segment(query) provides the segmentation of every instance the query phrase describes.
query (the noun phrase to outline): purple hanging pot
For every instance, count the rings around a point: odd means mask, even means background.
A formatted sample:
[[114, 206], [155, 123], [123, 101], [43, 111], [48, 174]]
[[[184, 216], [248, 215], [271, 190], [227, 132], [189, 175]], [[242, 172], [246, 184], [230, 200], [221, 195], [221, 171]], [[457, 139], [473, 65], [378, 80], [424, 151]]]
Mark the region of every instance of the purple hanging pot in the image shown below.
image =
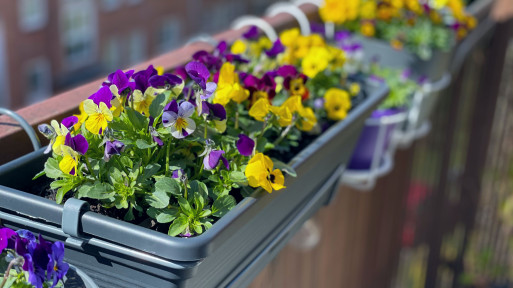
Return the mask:
[[[378, 140], [379, 131], [381, 125], [384, 125], [385, 133], [381, 155], [379, 155], [380, 161], [382, 161], [384, 152], [386, 151], [389, 146], [393, 130], [398, 123], [395, 121], [389, 124], [366, 123], [359, 140], [355, 148], [351, 159], [347, 167], [348, 170], [367, 170], [371, 168], [374, 153], [375, 153]], [[404, 112], [404, 109], [399, 109], [395, 108], [393, 109], [383, 109], [375, 110], [371, 115], [370, 119], [377, 120], [381, 118], [396, 115]]]

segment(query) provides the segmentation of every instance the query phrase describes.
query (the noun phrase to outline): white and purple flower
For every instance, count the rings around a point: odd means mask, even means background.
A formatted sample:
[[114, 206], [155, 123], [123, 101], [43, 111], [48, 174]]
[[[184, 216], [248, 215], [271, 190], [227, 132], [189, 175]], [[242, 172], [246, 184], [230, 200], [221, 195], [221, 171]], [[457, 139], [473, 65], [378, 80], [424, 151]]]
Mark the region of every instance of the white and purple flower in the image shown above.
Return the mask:
[[170, 127], [171, 133], [172, 136], [178, 139], [181, 139], [186, 137], [195, 131], [196, 127], [196, 124], [193, 119], [189, 118], [194, 114], [195, 109], [194, 105], [187, 101], [181, 102], [179, 106], [175, 99], [164, 108], [164, 112], [162, 116], [162, 120], [164, 127]]

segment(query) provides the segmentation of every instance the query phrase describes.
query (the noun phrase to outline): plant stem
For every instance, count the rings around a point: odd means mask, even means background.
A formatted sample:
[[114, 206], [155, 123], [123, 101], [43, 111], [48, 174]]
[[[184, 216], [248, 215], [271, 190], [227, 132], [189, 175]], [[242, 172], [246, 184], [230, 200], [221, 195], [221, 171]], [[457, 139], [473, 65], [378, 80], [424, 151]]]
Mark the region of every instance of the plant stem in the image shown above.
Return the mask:
[[236, 111], [235, 116], [235, 129], [238, 129], [239, 127], [239, 111]]
[[165, 176], [168, 176], [169, 172], [169, 160], [170, 148], [171, 146], [169, 142], [166, 148], [166, 163], [165, 172]]
[[292, 127], [296, 124], [296, 120], [295, 119], [292, 123], [287, 126], [282, 132], [279, 138], [274, 141], [273, 144], [275, 146], [279, 144], [286, 136], [290, 131]]
[[207, 134], [207, 124], [205, 121], [204, 132], [204, 139], [206, 140], [208, 135]]
[[188, 199], [188, 193], [187, 189], [188, 181], [186, 181], [188, 180], [184, 181], [184, 197], [187, 201]]
[[91, 166], [91, 165], [87, 156], [84, 156], [85, 162], [88, 170], [90, 174], [91, 175], [97, 179], [99, 178], [94, 174], [92, 169]]
[[13, 258], [15, 259], [11, 260], [4, 275], [2, 282], [0, 284], [0, 288], [3, 288], [5, 284], [6, 283], [9, 276], [10, 271], [13, 267], [15, 264], [19, 263], [19, 258]]

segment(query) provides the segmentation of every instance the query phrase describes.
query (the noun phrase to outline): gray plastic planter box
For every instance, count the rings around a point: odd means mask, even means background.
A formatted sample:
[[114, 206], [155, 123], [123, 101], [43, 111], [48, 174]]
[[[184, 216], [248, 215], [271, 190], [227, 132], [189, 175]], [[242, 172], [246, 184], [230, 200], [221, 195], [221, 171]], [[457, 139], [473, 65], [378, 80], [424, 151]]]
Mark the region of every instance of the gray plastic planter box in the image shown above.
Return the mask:
[[433, 81], [440, 79], [449, 69], [452, 60], [453, 50], [446, 52], [438, 50], [433, 51], [432, 57], [427, 60], [423, 60], [413, 53], [408, 51], [407, 49], [397, 50], [391, 47], [389, 43], [382, 40], [357, 35], [354, 37], [357, 42], [361, 43], [364, 53], [364, 58], [367, 63], [376, 59], [384, 67], [403, 69], [409, 68], [414, 75], [419, 77], [424, 76]]
[[363, 127], [365, 121], [387, 94], [388, 88], [383, 86], [368, 92], [368, 98], [353, 109], [345, 120], [337, 123], [299, 153], [290, 163], [296, 170], [298, 177], [285, 179], [287, 188], [270, 194], [259, 189], [251, 196], [243, 200], [202, 235], [188, 239], [176, 238], [132, 224], [80, 209], [82, 201], [70, 198], [63, 207], [43, 198], [23, 192], [24, 187], [31, 184], [31, 178], [42, 169], [46, 157], [41, 150], [27, 155], [0, 167], [0, 219], [3, 225], [14, 228], [27, 228], [52, 240], [67, 241], [66, 257], [69, 262], [81, 269], [94, 279], [100, 287], [241, 287], [248, 284], [277, 253], [309, 217], [330, 200], [333, 191]]

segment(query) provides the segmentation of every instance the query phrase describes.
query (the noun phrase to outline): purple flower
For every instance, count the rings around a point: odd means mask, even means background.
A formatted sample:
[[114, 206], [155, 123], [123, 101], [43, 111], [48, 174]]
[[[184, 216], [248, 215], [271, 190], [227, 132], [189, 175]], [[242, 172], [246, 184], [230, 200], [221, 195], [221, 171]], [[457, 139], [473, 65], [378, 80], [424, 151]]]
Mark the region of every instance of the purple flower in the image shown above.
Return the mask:
[[16, 234], [17, 233], [8, 228], [1, 228], [0, 231], [0, 254], [2, 253], [4, 249], [8, 248], [12, 249], [14, 245], [13, 235], [14, 237]]
[[108, 81], [103, 83], [104, 87], [105, 86], [115, 85], [118, 89], [119, 93], [122, 94], [126, 89], [133, 90], [134, 90], [136, 85], [135, 82], [130, 81], [130, 79], [134, 73], [134, 70], [130, 70], [126, 72], [123, 72], [122, 70], [118, 70], [108, 75]]
[[177, 75], [185, 81], [186, 79], [187, 81], [187, 73], [185, 67], [186, 66], [180, 66], [176, 68], [175, 67], [174, 74], [176, 74]]
[[69, 268], [69, 264], [64, 262], [64, 254], [65, 250], [63, 242], [55, 242], [51, 247], [51, 252], [49, 255], [49, 261], [47, 265], [47, 280], [52, 281], [52, 288], [59, 282], [59, 280], [63, 279], [67, 272]]
[[314, 100], [314, 107], [317, 109], [323, 109], [324, 105], [324, 99], [322, 98], [318, 98]]
[[273, 58], [282, 53], [285, 51], [285, 47], [284, 47], [279, 39], [277, 39], [273, 44], [273, 45], [270, 49], [265, 51], [265, 53], [268, 57]]
[[48, 139], [52, 139], [55, 135], [55, 131], [50, 125], [46, 124], [42, 124], [38, 125], [38, 131], [42, 134]]
[[105, 162], [109, 162], [110, 158], [114, 155], [119, 155], [123, 152], [125, 148], [125, 144], [123, 142], [116, 140], [112, 141], [107, 141], [105, 145], [104, 156], [104, 160]]
[[179, 107], [175, 99], [164, 108], [164, 112], [162, 116], [162, 122], [165, 127], [170, 127], [172, 136], [178, 139], [184, 138], [194, 132], [196, 125], [193, 119], [190, 118], [194, 112], [195, 108], [194, 105], [187, 101], [181, 102]]
[[341, 41], [345, 41], [351, 38], [351, 34], [352, 33], [346, 30], [339, 30], [341, 31], [336, 31], [334, 36], [334, 40], [338, 42]]
[[381, 83], [383, 83], [385, 80], [383, 78], [376, 75], [370, 75], [369, 78], [370, 80], [375, 81]]
[[217, 84], [214, 82], [208, 82], [206, 83], [206, 87], [204, 90], [204, 94], [200, 96], [202, 100], [205, 100], [211, 97], [216, 90], [217, 88]]
[[[29, 282], [37, 288], [43, 287], [43, 283], [46, 277], [45, 273], [50, 259], [49, 255], [51, 254], [51, 243], [46, 241], [40, 234], [39, 236], [39, 243], [33, 242], [29, 243], [28, 248], [29, 253], [30, 257], [24, 255], [25, 258], [28, 263], [27, 266], [29, 274]], [[27, 259], [31, 258], [28, 262], [27, 260]]]
[[99, 90], [88, 98], [88, 99], [92, 99], [95, 104], [99, 106], [99, 103], [104, 102], [110, 110], [111, 106], [111, 101], [113, 97], [113, 95], [110, 89], [106, 86], [102, 86]]
[[248, 31], [242, 34], [242, 37], [245, 39], [250, 40], [254, 40], [258, 39], [259, 33], [258, 28], [254, 25], [250, 27]]
[[422, 76], [420, 76], [417, 81], [417, 82], [419, 85], [423, 85], [427, 83], [428, 81], [428, 77], [424, 75]]
[[219, 42], [215, 50], [215, 51], [217, 54], [218, 55], [224, 55], [226, 52], [228, 47], [227, 42], [223, 40]]
[[180, 77], [173, 74], [167, 73], [163, 75], [156, 75], [152, 76], [149, 80], [149, 84], [153, 87], [155, 88], [159, 88], [170, 89], [182, 83], [183, 81]]
[[204, 101], [202, 103], [202, 114], [208, 114], [207, 119], [211, 120], [213, 119], [221, 121], [226, 119], [226, 111], [223, 105], [219, 104], [214, 104]]
[[79, 154], [85, 155], [88, 150], [88, 143], [86, 139], [83, 135], [79, 134], [73, 137], [72, 138], [71, 133], [68, 133], [65, 138], [65, 145], [70, 147], [75, 151], [81, 153]]
[[184, 173], [183, 169], [175, 169], [177, 170], [173, 170], [172, 174], [172, 178], [178, 179], [181, 178]]
[[404, 81], [408, 79], [411, 75], [411, 70], [407, 68], [408, 69], [404, 69], [402, 72], [400, 77], [402, 81]]
[[312, 22], [310, 25], [311, 31], [312, 33], [319, 34], [323, 36], [325, 35], [325, 25], [321, 23], [316, 23]]
[[250, 156], [252, 155], [255, 144], [254, 140], [253, 140], [249, 137], [243, 134], [239, 134], [239, 138], [236, 143], [236, 146], [240, 154], [244, 156]]
[[222, 64], [222, 59], [207, 52], [208, 51], [201, 50], [192, 55], [192, 59], [199, 62], [203, 63], [209, 70], [216, 70], [216, 71], [220, 69], [223, 63]]
[[204, 167], [204, 169], [209, 171], [215, 169], [218, 165], [220, 160], [222, 161], [226, 169], [229, 170], [229, 165], [228, 161], [223, 155], [225, 152], [222, 150], [211, 150], [205, 157], [203, 161]]
[[73, 126], [78, 123], [78, 117], [76, 116], [71, 116], [67, 117], [62, 120], [62, 124], [67, 128], [69, 129]]
[[[164, 145], [163, 141], [159, 138], [160, 135], [158, 133], [155, 129], [155, 128], [151, 126], [153, 124], [150, 124], [149, 129], [150, 134], [151, 134], [153, 139], [159, 146], [163, 146]], [[153, 122], [153, 121], [154, 120], [150, 121]]]
[[202, 63], [197, 61], [193, 61], [186, 64], [185, 69], [187, 73], [191, 78], [194, 82], [196, 82], [204, 91], [206, 88], [206, 82], [210, 76], [210, 73], [206, 66]]
[[143, 70], [133, 74], [133, 78], [135, 83], [135, 89], [137, 89], [144, 92], [149, 86], [150, 88], [149, 79], [153, 76], [154, 76], [158, 74], [156, 69], [151, 65], [145, 70]]

